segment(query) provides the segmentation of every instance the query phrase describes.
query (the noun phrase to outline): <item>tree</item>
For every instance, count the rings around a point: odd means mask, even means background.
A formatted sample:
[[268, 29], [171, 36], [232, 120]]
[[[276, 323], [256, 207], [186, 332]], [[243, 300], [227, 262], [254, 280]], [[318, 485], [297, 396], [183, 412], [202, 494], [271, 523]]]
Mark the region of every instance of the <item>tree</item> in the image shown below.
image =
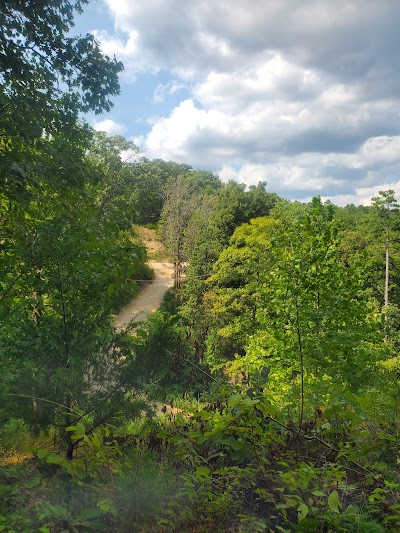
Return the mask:
[[256, 185], [251, 185], [245, 195], [245, 200], [244, 215], [247, 221], [253, 218], [264, 217], [269, 215], [279, 198], [275, 193], [267, 192], [267, 182], [260, 182]]
[[[3, 415], [3, 421], [12, 414], [38, 427], [46, 428], [55, 424], [61, 431], [77, 418], [77, 410], [90, 410], [95, 424], [121, 407], [126, 387], [123, 376], [124, 368], [132, 357], [132, 347], [125, 335], [114, 332], [111, 314], [133, 296], [136, 288], [135, 275], [143, 269], [146, 249], [132, 239], [132, 234], [115, 222], [120, 206], [113, 202], [108, 205], [107, 217], [99, 217], [99, 205], [104, 187], [102, 182], [93, 183], [87, 182], [85, 187], [72, 187], [55, 181], [38, 189], [29, 185], [30, 200], [23, 208], [16, 203], [4, 202], [7, 219], [7, 231], [0, 250], [0, 360], [3, 371], [1, 378], [2, 402], [8, 409]], [[109, 169], [104, 169], [104, 180], [110, 180]], [[68, 454], [72, 453], [73, 443], [68, 439]], [[65, 415], [65, 409], [60, 405], [73, 410]], [[33, 403], [25, 396], [33, 396]]]
[[373, 197], [371, 201], [373, 207], [378, 217], [380, 224], [383, 225], [385, 234], [385, 254], [386, 258], [385, 263], [385, 291], [384, 295], [385, 315], [385, 320], [387, 320], [387, 311], [389, 303], [389, 244], [391, 240], [391, 233], [393, 229], [393, 216], [394, 212], [399, 210], [399, 206], [396, 201], [393, 190], [389, 190], [385, 191], [379, 191], [379, 197]]
[[397, 235], [400, 225], [400, 219], [398, 215], [398, 206], [392, 189], [387, 191], [380, 191], [378, 196], [371, 199], [372, 206], [347, 206], [334, 212], [340, 228], [340, 250], [343, 259], [347, 265], [352, 266], [362, 261], [365, 266], [363, 285], [366, 297], [373, 296], [384, 310], [386, 337], [393, 336], [393, 319], [398, 314], [396, 308], [400, 301], [400, 284], [399, 271], [400, 259]]
[[[374, 307], [360, 295], [363, 274], [360, 268], [348, 268], [342, 263], [338, 249], [337, 234], [331, 206], [324, 206], [318, 198], [314, 198], [306, 213], [277, 222], [270, 219], [257, 219], [235, 231], [230, 247], [223, 251], [215, 266], [215, 272], [209, 281], [217, 285], [213, 293], [206, 296], [214, 301], [210, 312], [221, 319], [217, 327], [221, 345], [227, 338], [231, 342], [225, 348], [225, 357], [235, 360], [228, 365], [234, 375], [244, 370], [255, 374], [269, 367], [271, 371], [269, 384], [277, 390], [285, 383], [289, 384], [293, 393], [297, 392], [299, 420], [301, 426], [304, 416], [306, 389], [318, 381], [321, 389], [315, 392], [317, 398], [322, 393], [324, 381], [342, 383], [355, 390], [368, 380], [369, 374], [379, 354], [374, 345], [380, 338], [373, 318]], [[215, 340], [210, 338], [210, 349], [215, 350]]]
[[187, 260], [185, 271], [185, 278], [180, 293], [180, 315], [183, 319], [187, 334], [198, 362], [203, 360], [205, 341], [210, 330], [214, 326], [215, 318], [210, 316], [206, 309], [206, 304], [203, 297], [205, 292], [209, 290], [209, 285], [207, 281], [213, 266], [223, 248], [224, 237], [222, 233], [217, 215], [218, 197], [214, 194], [206, 194], [200, 198], [185, 230], [184, 241], [184, 255]]
[[136, 213], [135, 223], [140, 224], [157, 224], [160, 218], [163, 205], [166, 199], [166, 192], [168, 181], [181, 176], [189, 177], [192, 171], [190, 165], [167, 162], [160, 159], [150, 160], [144, 157], [140, 157], [136, 162], [128, 163], [127, 170], [127, 175], [133, 184], [135, 191], [134, 201]]
[[176, 289], [180, 289], [183, 266], [185, 261], [184, 248], [184, 234], [189, 221], [199, 202], [199, 195], [195, 193], [193, 185], [183, 175], [169, 180], [166, 190], [166, 199], [162, 209], [161, 222], [161, 230], [167, 249], [171, 256], [175, 269], [174, 280]]
[[188, 176], [189, 181], [191, 181], [196, 191], [203, 194], [207, 195], [211, 195], [220, 190], [224, 186], [218, 176], [209, 171], [199, 170], [191, 170]]
[[72, 168], [63, 169], [63, 159], [54, 145], [54, 137], [64, 138], [63, 148], [75, 156], [71, 159], [82, 160], [82, 143], [87, 139], [88, 129], [77, 122], [79, 112], [110, 110], [111, 104], [110, 97], [119, 93], [118, 73], [124, 68], [121, 63], [102, 54], [99, 45], [91, 34], [81, 37], [67, 36], [73, 25], [74, 12], [80, 13], [87, 0], [29, 0], [23, 1], [3, 0], [0, 10], [0, 23], [2, 30], [0, 37], [0, 111], [2, 118], [0, 129], [0, 183], [3, 191], [13, 195], [23, 192], [24, 184], [34, 178], [33, 174], [41, 165], [43, 149], [58, 166], [58, 178], [75, 179], [79, 176], [70, 176]]
[[[123, 68], [121, 63], [102, 55], [99, 45], [91, 34], [84, 37], [71, 37], [67, 35], [74, 24], [73, 20], [74, 12], [82, 13], [82, 5], [88, 4], [88, 0], [27, 0], [23, 1], [3, 0], [0, 15], [2, 31], [0, 37], [1, 101], [3, 121], [7, 132], [9, 126], [14, 133], [17, 119], [23, 127], [24, 135], [32, 134], [36, 139], [45, 128], [48, 133], [54, 133], [74, 121], [79, 111], [85, 112], [92, 110], [97, 113], [110, 110], [112, 104], [108, 96], [118, 94], [119, 90], [117, 75]], [[25, 121], [25, 112], [30, 117], [41, 118], [35, 131], [35, 125]], [[11, 116], [12, 110], [18, 110], [18, 116]]]
[[277, 355], [288, 369], [293, 364], [300, 377], [300, 423], [303, 419], [305, 384], [316, 378], [323, 382], [325, 376], [356, 390], [369, 381], [369, 372], [380, 355], [374, 344], [381, 341], [374, 316], [375, 305], [361, 296], [363, 273], [361, 264], [350, 269], [342, 263], [339, 252], [336, 227], [331, 206], [324, 206], [318, 198], [314, 198], [306, 216], [291, 220], [285, 225], [285, 240], [275, 246], [276, 265], [269, 275], [270, 298], [266, 303], [272, 312], [264, 314], [264, 327], [269, 328], [275, 333], [271, 352]]
[[92, 168], [93, 179], [96, 183], [98, 214], [99, 223], [115, 225], [120, 229], [129, 230], [136, 217], [137, 209], [136, 201], [137, 193], [136, 187], [131, 175], [131, 164], [121, 159], [121, 152], [126, 151], [133, 153], [138, 153], [138, 149], [132, 142], [125, 139], [121, 136], [108, 137], [105, 132], [95, 132], [89, 147], [88, 159]]
[[240, 184], [230, 179], [218, 192], [219, 205], [218, 210], [218, 214], [219, 224], [225, 236], [225, 242], [227, 244], [235, 229], [242, 224], [250, 222], [252, 218], [268, 216], [273, 207], [278, 199], [277, 194], [266, 192], [266, 182], [259, 182], [257, 186], [252, 186], [246, 191], [246, 184]]
[[260, 329], [259, 312], [263, 304], [261, 299], [262, 287], [262, 282], [271, 268], [271, 249], [272, 243], [280, 234], [282, 230], [281, 221], [265, 217], [252, 219], [249, 224], [244, 224], [236, 228], [230, 240], [230, 245], [221, 252], [213, 267], [212, 275], [207, 279], [208, 292], [205, 297], [209, 312], [213, 318], [213, 335], [219, 338], [219, 348], [213, 343], [209, 344], [208, 352], [208, 359], [218, 365], [222, 361], [227, 358], [231, 359], [238, 354], [243, 355], [252, 335]]

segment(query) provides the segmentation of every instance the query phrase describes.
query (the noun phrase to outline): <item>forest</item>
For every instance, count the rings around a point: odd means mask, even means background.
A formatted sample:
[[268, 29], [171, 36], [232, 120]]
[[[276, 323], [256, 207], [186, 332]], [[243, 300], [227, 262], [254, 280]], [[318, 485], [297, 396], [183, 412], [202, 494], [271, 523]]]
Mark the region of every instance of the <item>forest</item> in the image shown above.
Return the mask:
[[[108, 111], [119, 90], [118, 76], [124, 65], [102, 53], [94, 37], [71, 37], [69, 31], [86, 0], [20, 1], [3, 0], [0, 10], [0, 113], [0, 530], [8, 533], [153, 532], [381, 532], [400, 531], [400, 240], [400, 210], [393, 190], [383, 190], [368, 205], [339, 207], [316, 196], [308, 204], [279, 198], [264, 181], [249, 187], [233, 181], [223, 182], [212, 172], [161, 159], [147, 159], [129, 140], [95, 131], [82, 119], [83, 113]], [[115, 328], [115, 316], [153, 276], [140, 229], [146, 227], [164, 244], [159, 254], [174, 264], [174, 283], [158, 311], [130, 329]]]

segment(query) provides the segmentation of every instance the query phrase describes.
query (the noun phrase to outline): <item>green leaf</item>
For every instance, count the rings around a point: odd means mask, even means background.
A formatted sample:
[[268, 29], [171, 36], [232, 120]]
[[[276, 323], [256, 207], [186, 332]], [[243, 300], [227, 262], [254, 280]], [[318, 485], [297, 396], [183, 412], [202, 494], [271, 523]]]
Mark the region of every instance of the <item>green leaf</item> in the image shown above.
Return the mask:
[[30, 480], [25, 483], [25, 488], [26, 488], [30, 489], [35, 487], [40, 484], [41, 480], [41, 479], [36, 477]]
[[111, 507], [109, 503], [104, 503], [99, 506], [99, 509], [104, 512], [109, 512], [111, 509]]
[[40, 449], [37, 453], [37, 457], [40, 459], [42, 459], [46, 457], [48, 452], [46, 450]]
[[336, 490], [331, 492], [328, 498], [328, 504], [330, 508], [333, 512], [339, 513], [339, 509], [342, 505], [339, 498], [338, 492]]
[[265, 416], [269, 415], [270, 416], [275, 416], [276, 414], [276, 408], [267, 400], [263, 400], [257, 405], [257, 409]]
[[100, 448], [101, 446], [101, 442], [99, 438], [95, 433], [92, 437], [92, 441], [93, 445], [97, 448]]
[[250, 406], [255, 405], [260, 403], [260, 400], [258, 399], [245, 398], [243, 402], [245, 404], [243, 405]]
[[320, 490], [313, 490], [315, 491], [311, 491], [311, 495], [312, 494], [315, 496], [323, 497], [327, 495], [326, 494]]
[[78, 423], [76, 426], [75, 434], [77, 439], [83, 438], [85, 435], [85, 427], [82, 423]]
[[229, 407], [232, 407], [241, 402], [243, 398], [241, 394], [234, 394], [229, 398], [228, 403]]
[[47, 457], [46, 461], [51, 464], [61, 464], [64, 460], [64, 458], [63, 457], [59, 455], [54, 453], [50, 453]]
[[210, 471], [208, 468], [204, 467], [198, 467], [195, 472], [195, 476], [198, 478], [209, 478], [210, 476]]
[[305, 518], [308, 514], [309, 510], [308, 511], [308, 506], [304, 503], [300, 503], [300, 504], [297, 509], [298, 514], [298, 518], [299, 522]]

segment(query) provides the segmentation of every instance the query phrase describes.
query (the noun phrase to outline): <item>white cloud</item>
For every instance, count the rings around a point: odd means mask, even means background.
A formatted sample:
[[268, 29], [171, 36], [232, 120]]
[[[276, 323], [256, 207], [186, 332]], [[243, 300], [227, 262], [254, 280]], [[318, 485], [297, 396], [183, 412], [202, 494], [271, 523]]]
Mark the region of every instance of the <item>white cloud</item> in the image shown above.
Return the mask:
[[[382, 74], [395, 58], [397, 54], [395, 44], [398, 40], [398, 0], [387, 0], [378, 3], [374, 0], [338, 0], [334, 2], [315, 0], [281, 0], [277, 2], [254, 0], [250, 4], [245, 0], [211, 2], [179, 0], [148, 0], [144, 2], [133, 2], [129, 0], [104, 0], [114, 20], [116, 29], [128, 42], [133, 40], [136, 44], [130, 61], [154, 68], [190, 68], [204, 74], [211, 70], [222, 71], [245, 65], [267, 51], [280, 50], [283, 56], [294, 57], [298, 63], [329, 72], [337, 78], [350, 79], [359, 78], [360, 71]], [[371, 60], [376, 52], [382, 52], [379, 65]], [[116, 43], [115, 53], [121, 50], [121, 43]]]
[[114, 121], [110, 119], [106, 119], [101, 121], [97, 121], [93, 123], [93, 128], [97, 131], [101, 131], [105, 132], [109, 136], [120, 135], [124, 135], [128, 131], [125, 125]]
[[101, 46], [102, 51], [109, 56], [117, 56], [121, 59], [125, 59], [135, 55], [137, 48], [138, 33], [134, 31], [131, 32], [128, 38], [125, 42], [121, 37], [116, 37], [110, 36], [106, 31], [94, 29], [92, 33]]
[[395, 191], [395, 196], [400, 199], [400, 180], [397, 181], [390, 183], [382, 183], [378, 185], [372, 187], [364, 188], [360, 188], [356, 189], [357, 196], [359, 199], [359, 203], [366, 205], [371, 205], [371, 198], [379, 195], [379, 191], [383, 191], [391, 189]]
[[290, 62], [279, 54], [268, 53], [265, 58], [237, 71], [229, 72], [211, 72], [201, 81], [194, 86], [193, 95], [205, 106], [213, 106], [227, 111], [234, 112], [242, 110], [256, 103], [280, 101], [287, 103], [308, 100], [318, 95], [321, 89], [322, 82], [318, 73], [309, 69], [305, 69]]
[[122, 150], [120, 153], [121, 160], [124, 162], [131, 162], [131, 163], [139, 160], [142, 155], [140, 151], [135, 148], [127, 150]]
[[[336, 198], [342, 203], [347, 197], [364, 201], [364, 192], [382, 183], [395, 183], [400, 175], [400, 76], [397, 53], [400, 44], [398, 0], [338, 0], [334, 2], [315, 0], [282, 0], [275, 2], [241, 0], [212, 2], [183, 0], [134, 2], [130, 0], [104, 0], [113, 16], [116, 30], [115, 35], [95, 32], [105, 52], [122, 60], [133, 80], [142, 73], [170, 73], [153, 91], [153, 102], [166, 104], [170, 95], [176, 96], [186, 90], [179, 105], [166, 111], [164, 116], [148, 118], [148, 132], [135, 133], [137, 142], [149, 157], [159, 157], [217, 171], [223, 179], [234, 179], [251, 185], [266, 179], [270, 188], [287, 197], [306, 198], [315, 193]], [[108, 127], [125, 127], [109, 121]]]
[[153, 98], [155, 102], [164, 102], [167, 96], [175, 94], [180, 91], [189, 87], [185, 84], [174, 80], [166, 84], [161, 84], [157, 85], [156, 89], [155, 89]]
[[154, 124], [151, 131], [146, 139], [145, 146], [149, 154], [154, 157], [160, 157], [169, 160], [169, 159], [180, 160], [186, 157], [188, 148], [187, 143], [193, 138], [207, 136], [219, 126], [226, 131], [230, 127], [226, 122], [226, 117], [216, 110], [207, 111], [196, 108], [192, 100], [189, 99], [184, 101], [171, 113], [170, 117], [163, 117]]
[[373, 137], [369, 139], [364, 143], [359, 152], [360, 164], [364, 166], [369, 166], [383, 163], [387, 164], [399, 161], [400, 153], [400, 136], [380, 136], [378, 137]]
[[[340, 195], [327, 197], [328, 196], [321, 196], [322, 201], [331, 200], [335, 205], [344, 206], [349, 204], [360, 205], [371, 205], [371, 199], [379, 195], [379, 191], [394, 190], [395, 194], [395, 197], [400, 198], [400, 180], [393, 182], [384, 182], [372, 187], [362, 187], [355, 189], [355, 193], [353, 194]], [[304, 200], [306, 201], [310, 201], [311, 197]]]
[[328, 174], [324, 175], [320, 173], [319, 167], [315, 166], [315, 156], [311, 155], [307, 160], [305, 156], [297, 158], [281, 158], [279, 161], [268, 164], [244, 164], [237, 170], [228, 166], [223, 167], [219, 175], [224, 181], [231, 179], [248, 185], [255, 185], [260, 181], [266, 181], [268, 185], [269, 190], [279, 191], [284, 197], [291, 197], [289, 193], [300, 193], [300, 196], [304, 196], [311, 190], [315, 191], [315, 194], [321, 193], [329, 186], [334, 186], [338, 184], [338, 179]]

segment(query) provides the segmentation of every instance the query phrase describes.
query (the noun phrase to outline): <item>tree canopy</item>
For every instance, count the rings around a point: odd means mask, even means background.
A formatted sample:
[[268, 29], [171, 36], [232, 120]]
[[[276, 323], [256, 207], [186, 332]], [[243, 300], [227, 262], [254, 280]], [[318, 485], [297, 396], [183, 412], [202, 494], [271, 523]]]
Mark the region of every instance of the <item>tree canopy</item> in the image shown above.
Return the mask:
[[[262, 182], [248, 187], [185, 164], [144, 158], [130, 140], [95, 132], [78, 118], [81, 112], [108, 110], [118, 87], [119, 62], [104, 56], [92, 36], [73, 37], [73, 16], [81, 11], [87, 0], [4, 0], [0, 7], [0, 115], [0, 531], [17, 532], [155, 531], [276, 532], [398, 532], [400, 527], [399, 414], [400, 285], [398, 236], [400, 217], [393, 191], [381, 191], [371, 206], [339, 208], [316, 197], [306, 204], [281, 199]], [[175, 263], [175, 287], [165, 297], [160, 309], [132, 329], [116, 329], [115, 315], [152, 276], [140, 236], [157, 232], [164, 240], [165, 249], [157, 243], [154, 259]], [[133, 161], [120, 157], [123, 152], [134, 154]]]
[[[97, 113], [109, 110], [112, 104], [110, 98], [119, 93], [118, 73], [124, 68], [121, 63], [104, 55], [93, 36], [71, 36], [74, 14], [81, 12], [86, 0], [59, 0], [52, 2], [45, 0], [28, 0], [24, 1], [4, 0], [0, 8], [0, 23], [2, 30], [0, 37], [0, 111], [2, 118], [0, 129], [0, 182], [4, 190], [14, 194], [22, 182], [26, 182], [41, 165], [44, 150], [48, 159], [59, 160], [59, 153], [56, 137], [60, 136], [69, 142], [63, 147], [76, 160], [81, 158], [83, 141], [87, 138], [88, 129], [78, 123], [79, 112], [93, 111]], [[65, 166], [65, 161], [58, 164], [60, 170]]]

